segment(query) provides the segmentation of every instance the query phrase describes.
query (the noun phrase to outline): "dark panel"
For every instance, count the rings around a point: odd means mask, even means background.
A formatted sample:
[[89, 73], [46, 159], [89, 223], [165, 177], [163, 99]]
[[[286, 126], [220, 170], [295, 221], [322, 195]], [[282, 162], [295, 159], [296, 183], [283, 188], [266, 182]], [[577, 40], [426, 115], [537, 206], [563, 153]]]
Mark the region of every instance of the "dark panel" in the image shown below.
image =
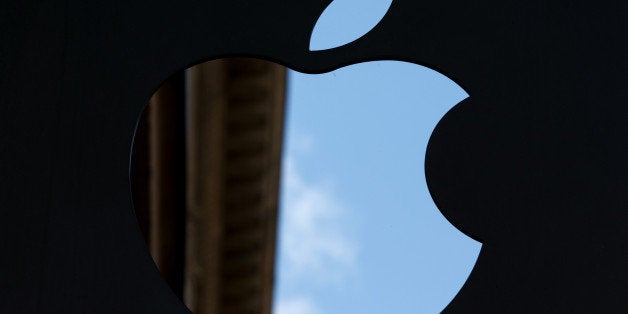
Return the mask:
[[431, 140], [426, 165], [430, 189], [444, 214], [455, 224], [485, 244], [472, 276], [446, 313], [621, 312], [626, 305], [628, 278], [625, 270], [627, 234], [626, 206], [628, 167], [626, 96], [628, 3], [610, 0], [600, 4], [589, 1], [422, 1], [398, 0], [378, 27], [359, 41], [328, 51], [313, 53], [306, 51], [312, 26], [329, 1], [161, 1], [121, 3], [67, 0], [63, 5], [49, 1], [21, 1], [19, 6], [2, 3], [2, 11], [19, 15], [2, 22], [2, 83], [0, 87], [0, 262], [0, 313], [183, 313], [187, 311], [159, 276], [144, 245], [132, 208], [128, 173], [131, 139], [142, 108], [153, 91], [170, 75], [196, 62], [226, 55], [258, 56], [309, 72], [318, 72], [358, 61], [385, 58], [405, 60], [427, 65], [449, 76], [465, 88], [472, 98], [455, 107], [440, 123]]

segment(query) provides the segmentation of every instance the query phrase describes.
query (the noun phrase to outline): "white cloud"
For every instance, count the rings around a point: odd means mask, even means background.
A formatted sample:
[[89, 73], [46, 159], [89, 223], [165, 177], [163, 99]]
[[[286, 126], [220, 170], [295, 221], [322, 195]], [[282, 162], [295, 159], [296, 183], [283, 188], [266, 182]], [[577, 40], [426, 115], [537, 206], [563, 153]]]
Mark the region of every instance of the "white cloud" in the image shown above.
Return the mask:
[[[352, 221], [350, 212], [334, 194], [332, 184], [317, 184], [307, 181], [297, 170], [293, 156], [284, 157], [282, 173], [282, 195], [279, 250], [279, 285], [285, 287], [276, 297], [273, 308], [273, 314], [320, 314], [324, 312], [317, 303], [311, 289], [323, 287], [326, 291], [331, 285], [339, 288], [347, 281], [347, 276], [355, 273], [356, 267], [357, 246], [351, 235], [351, 226], [347, 223]], [[305, 153], [306, 149], [299, 147], [300, 153]]]
[[356, 245], [349, 236], [350, 230], [347, 217], [350, 213], [336, 197], [329, 186], [312, 184], [303, 180], [297, 170], [293, 159], [288, 157], [284, 163], [282, 219], [282, 232], [281, 251], [284, 258], [283, 267], [288, 280], [306, 280], [326, 283], [330, 281], [338, 283], [354, 270], [356, 266]]
[[274, 306], [273, 311], [274, 314], [319, 314], [320, 312], [311, 300], [307, 298], [299, 297], [301, 298], [297, 298], [286, 300], [281, 300]]

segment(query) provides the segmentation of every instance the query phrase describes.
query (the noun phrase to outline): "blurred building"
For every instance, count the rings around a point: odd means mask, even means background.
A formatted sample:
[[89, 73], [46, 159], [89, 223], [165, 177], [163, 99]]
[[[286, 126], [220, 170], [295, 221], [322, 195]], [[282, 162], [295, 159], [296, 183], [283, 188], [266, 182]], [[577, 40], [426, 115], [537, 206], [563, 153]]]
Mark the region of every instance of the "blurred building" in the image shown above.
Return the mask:
[[285, 67], [261, 60], [244, 58], [227, 58], [203, 63], [174, 75], [154, 94], [139, 123], [134, 145], [132, 173], [134, 202], [137, 218], [154, 260], [164, 278], [195, 314], [257, 313], [269, 314], [271, 310], [274, 270], [281, 147], [282, 143], [286, 74]]

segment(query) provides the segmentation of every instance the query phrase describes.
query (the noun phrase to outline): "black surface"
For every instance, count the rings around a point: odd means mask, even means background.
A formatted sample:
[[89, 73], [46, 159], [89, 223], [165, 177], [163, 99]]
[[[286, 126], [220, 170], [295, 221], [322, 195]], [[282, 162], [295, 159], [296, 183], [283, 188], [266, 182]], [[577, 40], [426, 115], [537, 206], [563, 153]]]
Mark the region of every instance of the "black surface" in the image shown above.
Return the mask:
[[161, 82], [176, 71], [205, 60], [226, 56], [253, 56], [272, 60], [302, 71], [319, 72], [364, 60], [401, 59], [428, 66], [455, 80], [471, 95], [445, 116], [433, 134], [427, 151], [426, 170], [429, 186], [437, 205], [452, 223], [484, 244], [472, 275], [445, 313], [618, 313], [626, 311], [628, 253], [627, 249], [628, 165], [627, 49], [628, 1], [432, 1], [396, 0], [384, 20], [366, 36], [349, 45], [323, 52], [307, 52], [311, 28], [329, 1], [204, 1], [200, 0], [111, 2], [105, 1], [3, 1], [0, 10], [0, 313], [183, 313], [187, 311], [160, 277], [149, 256], [133, 214], [128, 174], [132, 135], [143, 105]]

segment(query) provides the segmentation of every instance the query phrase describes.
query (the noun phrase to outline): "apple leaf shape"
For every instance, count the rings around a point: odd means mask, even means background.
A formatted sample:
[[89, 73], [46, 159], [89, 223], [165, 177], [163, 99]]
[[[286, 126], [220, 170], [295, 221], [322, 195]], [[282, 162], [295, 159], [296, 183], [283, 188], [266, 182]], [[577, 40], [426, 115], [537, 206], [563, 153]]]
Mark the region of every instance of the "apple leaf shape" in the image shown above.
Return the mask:
[[388, 11], [392, 3], [392, 0], [371, 0], [367, 1], [359, 0], [334, 0], [330, 4], [323, 12], [315, 24], [310, 40], [310, 51], [317, 51], [330, 49], [345, 45], [359, 39], [375, 27], [382, 19]]

